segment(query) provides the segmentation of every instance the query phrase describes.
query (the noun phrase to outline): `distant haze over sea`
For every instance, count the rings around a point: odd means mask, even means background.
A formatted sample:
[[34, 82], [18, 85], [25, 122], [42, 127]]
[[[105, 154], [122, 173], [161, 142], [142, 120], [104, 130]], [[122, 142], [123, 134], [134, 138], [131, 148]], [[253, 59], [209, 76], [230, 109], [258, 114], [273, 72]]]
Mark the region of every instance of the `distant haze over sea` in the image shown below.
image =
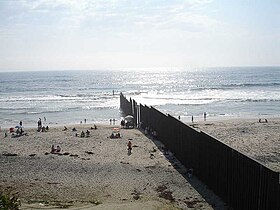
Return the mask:
[[47, 117], [47, 123], [54, 124], [61, 124], [78, 123], [86, 118], [88, 123], [109, 123], [109, 119], [120, 119], [119, 102], [119, 93], [123, 92], [128, 99], [131, 97], [140, 103], [153, 106], [165, 113], [168, 113], [176, 117], [180, 116], [183, 121], [190, 122], [191, 116], [194, 116], [195, 120], [202, 120], [202, 113], [207, 112], [208, 119], [233, 118], [239, 117], [252, 118], [280, 117], [280, 67], [233, 67], [231, 68], [216, 68], [202, 69], [195, 71], [180, 70], [164, 71], [134, 71], [80, 71], [4, 72], [0, 73], [0, 127], [16, 126], [21, 119], [25, 125], [35, 126], [38, 118]]

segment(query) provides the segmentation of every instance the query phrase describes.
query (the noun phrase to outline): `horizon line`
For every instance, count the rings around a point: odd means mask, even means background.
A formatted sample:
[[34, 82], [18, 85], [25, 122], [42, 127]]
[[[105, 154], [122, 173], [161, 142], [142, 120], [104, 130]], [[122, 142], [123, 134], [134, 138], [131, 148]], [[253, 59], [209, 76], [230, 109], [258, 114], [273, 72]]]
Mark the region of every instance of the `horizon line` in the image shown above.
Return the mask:
[[280, 66], [280, 65], [235, 65], [233, 66], [211, 66], [191, 67], [141, 67], [133, 67], [113, 68], [102, 68], [82, 69], [70, 69], [72, 68], [66, 69], [41, 69], [43, 70], [37, 69], [11, 69], [1, 70], [0, 68], [0, 73], [15, 72], [44, 72], [59, 71], [63, 72], [64, 71], [105, 71], [103, 72], [110, 71], [130, 71], [128, 70], [134, 71], [138, 70], [147, 71], [157, 70], [168, 71], [183, 71], [181, 70], [190, 71], [201, 70], [205, 69], [209, 69], [218, 68], [216, 69], [225, 68], [259, 68], [264, 67], [279, 68]]

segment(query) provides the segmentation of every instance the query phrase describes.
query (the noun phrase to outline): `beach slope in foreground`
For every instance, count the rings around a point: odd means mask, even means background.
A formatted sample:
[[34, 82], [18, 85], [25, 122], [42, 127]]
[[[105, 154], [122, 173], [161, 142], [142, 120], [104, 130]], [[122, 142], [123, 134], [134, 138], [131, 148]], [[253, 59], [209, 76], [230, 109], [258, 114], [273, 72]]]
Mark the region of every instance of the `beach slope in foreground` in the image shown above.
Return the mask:
[[[0, 153], [0, 162], [1, 166], [0, 177], [0, 190], [16, 192], [23, 203], [22, 209], [54, 209], [64, 207], [79, 209], [175, 209], [179, 208], [184, 209], [192, 208], [205, 209], [213, 209], [212, 205], [224, 209], [216, 197], [208, 193], [207, 202], [197, 191], [204, 192], [205, 185], [196, 190], [181, 173], [185, 173], [184, 169], [171, 155], [167, 158], [152, 141], [136, 129], [121, 129], [121, 139], [110, 139], [113, 127], [101, 125], [95, 130], [90, 130], [90, 125], [79, 125], [73, 126], [69, 125], [67, 130], [63, 131], [63, 127], [50, 128], [48, 132], [38, 132], [34, 129], [26, 129], [28, 135], [12, 139], [10, 134], [5, 138], [1, 136]], [[62, 150], [57, 154], [51, 154], [51, 145], [60, 146]], [[89, 137], [81, 138], [75, 134], [86, 130], [90, 131]], [[128, 139], [132, 142], [132, 154], [128, 155], [127, 148]], [[77, 131], [73, 132], [72, 127], [76, 127]]]

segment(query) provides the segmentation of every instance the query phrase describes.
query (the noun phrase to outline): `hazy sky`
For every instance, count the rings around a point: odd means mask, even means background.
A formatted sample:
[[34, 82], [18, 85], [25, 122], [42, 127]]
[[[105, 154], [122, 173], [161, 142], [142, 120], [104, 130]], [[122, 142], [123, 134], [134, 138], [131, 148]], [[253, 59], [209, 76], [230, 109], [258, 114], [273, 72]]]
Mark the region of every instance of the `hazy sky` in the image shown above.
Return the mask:
[[0, 0], [0, 70], [4, 71], [9, 70], [102, 69], [143, 67], [169, 67], [226, 66], [261, 65], [280, 66], [280, 0], [83, 0]]

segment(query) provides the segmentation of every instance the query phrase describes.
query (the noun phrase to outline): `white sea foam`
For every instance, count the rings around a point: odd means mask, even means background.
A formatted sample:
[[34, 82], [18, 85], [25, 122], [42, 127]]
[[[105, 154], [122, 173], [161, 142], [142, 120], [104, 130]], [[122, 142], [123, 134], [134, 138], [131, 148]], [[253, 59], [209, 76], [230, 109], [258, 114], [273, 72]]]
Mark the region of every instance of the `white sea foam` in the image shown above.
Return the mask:
[[93, 122], [98, 121], [106, 122], [111, 118], [120, 118], [119, 107], [119, 92], [123, 92], [126, 97], [134, 99], [139, 103], [154, 106], [164, 112], [185, 117], [192, 115], [199, 116], [206, 111], [209, 116], [257, 116], [261, 113], [271, 116], [279, 116], [280, 110], [280, 68], [263, 67], [255, 68], [248, 68], [212, 69], [187, 72], [189, 71], [138, 72], [81, 71], [43, 72], [0, 73], [0, 124], [11, 123], [8, 119], [15, 123], [22, 120], [33, 123], [40, 117], [46, 116], [52, 123], [63, 122], [67, 123], [72, 122], [76, 123], [86, 118]]

